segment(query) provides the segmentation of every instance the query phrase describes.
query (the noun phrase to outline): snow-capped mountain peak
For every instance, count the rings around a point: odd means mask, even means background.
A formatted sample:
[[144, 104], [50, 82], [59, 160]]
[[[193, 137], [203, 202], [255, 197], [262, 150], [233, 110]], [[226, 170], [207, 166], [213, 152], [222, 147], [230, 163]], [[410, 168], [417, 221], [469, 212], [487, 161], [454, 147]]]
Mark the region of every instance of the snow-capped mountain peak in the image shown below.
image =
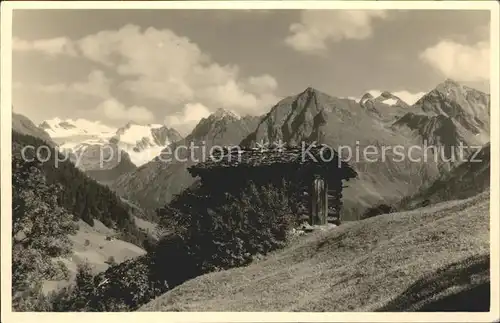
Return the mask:
[[61, 139], [68, 139], [73, 136], [83, 135], [86, 136], [93, 136], [109, 138], [113, 135], [116, 130], [117, 129], [103, 124], [98, 121], [91, 121], [79, 118], [75, 120], [71, 119], [67, 119], [63, 120], [57, 117], [52, 119], [46, 120], [38, 126], [48, 132], [52, 139], [60, 138]]
[[138, 166], [148, 162], [160, 154], [163, 149], [170, 144], [181, 139], [180, 134], [176, 131], [161, 124], [151, 124], [143, 125], [130, 123], [123, 127], [117, 130], [115, 135], [112, 140], [117, 144], [119, 148], [127, 152], [130, 157], [132, 162]]
[[105, 125], [98, 121], [92, 121], [84, 119], [61, 119], [56, 117], [42, 122], [39, 127], [45, 130], [55, 142], [59, 145], [60, 149], [75, 152], [73, 153], [83, 152], [86, 147], [97, 145], [103, 146], [108, 145], [117, 146], [119, 150], [128, 154], [132, 162], [137, 166], [139, 166], [151, 160], [155, 157], [168, 145], [173, 142], [182, 139], [178, 132], [161, 124], [141, 124], [130, 122], [121, 128], [116, 128]]
[[388, 91], [379, 91], [373, 90], [368, 92], [363, 96], [362, 101], [364, 97], [364, 102], [371, 99], [379, 103], [382, 103], [391, 106], [408, 106], [408, 103], [406, 102], [396, 95]]
[[119, 128], [116, 132], [115, 136], [118, 136], [120, 141], [126, 144], [135, 145], [136, 143], [144, 138], [150, 138], [152, 135], [151, 130], [163, 127], [165, 125], [157, 124], [142, 125], [134, 123], [128, 123], [126, 126]]

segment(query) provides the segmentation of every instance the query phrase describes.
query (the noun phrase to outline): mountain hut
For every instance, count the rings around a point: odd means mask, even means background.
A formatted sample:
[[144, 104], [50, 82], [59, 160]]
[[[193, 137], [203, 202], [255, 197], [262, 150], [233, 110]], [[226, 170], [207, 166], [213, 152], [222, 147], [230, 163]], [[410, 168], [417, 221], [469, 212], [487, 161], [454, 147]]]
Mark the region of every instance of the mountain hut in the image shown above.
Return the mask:
[[206, 160], [188, 168], [191, 175], [200, 178], [202, 187], [214, 198], [220, 197], [227, 193], [235, 193], [242, 190], [252, 182], [258, 186], [272, 184], [276, 187], [280, 187], [284, 182], [293, 185], [294, 196], [300, 205], [296, 206], [296, 212], [306, 214], [311, 225], [327, 224], [328, 218], [340, 222], [340, 216], [343, 182], [354, 178], [358, 175], [352, 167], [340, 159], [336, 151], [327, 145], [317, 145], [304, 147], [286, 147], [270, 149], [248, 148], [233, 147], [216, 150]]

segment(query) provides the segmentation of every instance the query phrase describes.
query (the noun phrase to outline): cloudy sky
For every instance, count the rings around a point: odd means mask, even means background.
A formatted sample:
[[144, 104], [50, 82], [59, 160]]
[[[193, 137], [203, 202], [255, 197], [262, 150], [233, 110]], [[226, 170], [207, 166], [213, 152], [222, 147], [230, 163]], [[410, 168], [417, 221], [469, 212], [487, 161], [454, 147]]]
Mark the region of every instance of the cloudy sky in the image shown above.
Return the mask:
[[37, 123], [53, 117], [96, 120], [119, 127], [129, 121], [144, 123], [164, 123], [186, 133], [202, 118], [219, 108], [231, 110], [240, 115], [264, 113], [281, 98], [298, 93], [310, 85], [333, 96], [358, 98], [368, 91], [391, 91], [410, 103], [446, 78], [452, 78], [489, 93], [489, 11], [440, 11], [436, 10], [376, 11], [319, 10], [315, 11], [283, 10], [252, 11], [242, 10], [39, 10], [18, 11], [13, 14], [13, 96], [14, 111], [24, 114]]

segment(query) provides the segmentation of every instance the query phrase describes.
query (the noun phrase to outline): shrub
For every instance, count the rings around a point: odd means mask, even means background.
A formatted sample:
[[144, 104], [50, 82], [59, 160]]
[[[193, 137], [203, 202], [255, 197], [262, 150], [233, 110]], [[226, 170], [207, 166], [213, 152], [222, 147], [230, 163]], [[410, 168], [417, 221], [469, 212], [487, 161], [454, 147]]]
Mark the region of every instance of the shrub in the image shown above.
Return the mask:
[[212, 205], [209, 196], [201, 194], [201, 191], [184, 193], [170, 205], [160, 210], [159, 215], [166, 230], [180, 237], [189, 248], [189, 252], [197, 259], [198, 266], [202, 272], [224, 269], [247, 264], [252, 260], [252, 256], [256, 254], [265, 254], [284, 245], [287, 239], [287, 233], [298, 220], [292, 214], [286, 182], [280, 187], [270, 185], [262, 187], [258, 187], [252, 183], [244, 191], [236, 195], [226, 195], [224, 202], [219, 205]]
[[396, 210], [395, 208], [389, 205], [385, 204], [380, 204], [366, 210], [362, 215], [362, 219], [366, 219], [372, 217], [383, 214], [395, 212]]
[[59, 291], [49, 294], [52, 306], [52, 311], [86, 311], [91, 310], [89, 304], [95, 292], [94, 277], [91, 268], [86, 262], [82, 264], [78, 265], [76, 277], [74, 284]]
[[103, 311], [107, 312], [124, 311], [130, 311], [145, 303], [157, 295], [167, 290], [167, 285], [158, 284], [150, 274], [150, 267], [151, 259], [147, 256], [143, 256], [133, 261], [126, 261], [120, 264], [111, 267], [103, 273], [94, 276], [89, 266], [86, 264], [79, 266], [76, 280], [74, 284], [62, 290], [49, 295], [50, 302], [52, 306], [52, 311], [60, 312], [75, 311]]
[[109, 256], [105, 263], [109, 264], [107, 265], [112, 265], [116, 264], [116, 261], [114, 257], [113, 256]]
[[28, 312], [48, 312], [52, 310], [52, 305], [49, 297], [45, 296], [42, 291], [42, 286], [41, 282], [37, 282], [35, 287], [28, 290], [23, 293], [22, 297], [15, 298], [13, 301], [13, 311]]

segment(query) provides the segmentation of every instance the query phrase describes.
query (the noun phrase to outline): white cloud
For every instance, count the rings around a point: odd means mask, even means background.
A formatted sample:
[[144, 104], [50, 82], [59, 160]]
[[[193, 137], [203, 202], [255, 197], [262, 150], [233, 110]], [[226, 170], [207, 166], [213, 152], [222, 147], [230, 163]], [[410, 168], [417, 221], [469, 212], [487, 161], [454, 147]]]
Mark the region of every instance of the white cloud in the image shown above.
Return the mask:
[[[122, 77], [118, 87], [135, 96], [136, 101], [155, 99], [167, 109], [171, 108], [176, 109], [180, 106], [192, 107], [199, 105], [206, 107], [223, 108], [234, 111], [239, 115], [254, 114], [261, 114], [268, 110], [278, 99], [275, 94], [278, 82], [269, 74], [243, 76], [238, 66], [217, 63], [188, 38], [177, 35], [172, 30], [151, 28], [143, 29], [134, 25], [127, 25], [117, 30], [103, 31], [86, 36], [78, 40], [63, 38], [35, 41], [16, 40], [15, 51], [36, 51], [50, 55], [60, 54], [73, 56], [78, 55], [113, 70]], [[111, 97], [109, 91], [110, 85], [102, 72], [94, 72], [85, 83], [79, 83], [71, 85], [58, 84], [42, 86], [46, 92], [57, 93], [68, 91], [90, 94], [98, 94], [102, 99]], [[182, 124], [186, 122], [190, 124], [199, 121], [190, 121], [184, 117], [176, 121]], [[116, 102], [111, 105], [115, 110], [120, 111]]]
[[[273, 97], [277, 86], [276, 80], [270, 74], [245, 77], [241, 76], [237, 65], [222, 65], [215, 62], [194, 43], [187, 38], [180, 36], [169, 30], [159, 30], [151, 27], [143, 30], [134, 25], [127, 25], [118, 30], [102, 31], [69, 43], [67, 39], [44, 40], [45, 43], [64, 44], [64, 48], [76, 48], [79, 53], [90, 60], [115, 69], [117, 73], [128, 78], [120, 84], [121, 88], [133, 93], [138, 97], [153, 98], [174, 106], [190, 103], [199, 103], [209, 106], [226, 107], [244, 114], [256, 114], [268, 109], [269, 97]], [[17, 50], [35, 50], [34, 42], [18, 41]], [[76, 51], [54, 50], [53, 53], [68, 54]]]
[[[46, 51], [41, 52], [68, 55], [79, 54], [92, 61], [113, 69], [119, 74], [126, 78], [119, 84], [120, 88], [134, 94], [138, 98], [155, 99], [165, 103], [167, 108], [191, 104], [190, 106], [198, 104], [208, 107], [221, 107], [235, 111], [239, 114], [260, 114], [268, 110], [277, 98], [274, 94], [277, 88], [277, 81], [268, 74], [243, 77], [237, 65], [220, 65], [188, 38], [180, 36], [169, 30], [159, 30], [151, 27], [143, 30], [134, 25], [127, 25], [118, 30], [102, 31], [72, 42], [67, 39], [43, 40], [44, 43], [59, 44], [58, 50]], [[17, 50], [39, 50], [40, 45], [35, 46], [35, 42], [17, 41]], [[85, 91], [97, 90], [96, 87], [73, 86], [73, 90]], [[93, 80], [93, 84], [99, 84], [99, 75], [95, 74]], [[109, 89], [109, 85], [102, 88]]]
[[133, 121], [141, 123], [144, 122], [148, 122], [154, 120], [154, 114], [146, 108], [141, 106], [124, 107], [126, 106], [114, 98], [111, 98], [106, 100], [99, 104], [96, 108], [96, 112], [101, 112], [110, 119], [116, 120]]
[[457, 81], [469, 82], [487, 81], [490, 77], [490, 44], [486, 41], [482, 41], [472, 45], [466, 45], [448, 40], [443, 40], [433, 46], [426, 49], [419, 55], [421, 59], [441, 73], [444, 77], [453, 79]]
[[285, 40], [286, 44], [298, 51], [312, 53], [322, 53], [327, 47], [327, 41], [336, 42], [349, 39], [360, 40], [368, 38], [372, 35], [373, 24], [374, 20], [387, 18], [387, 12], [383, 10], [306, 10], [301, 13], [301, 19], [300, 23], [294, 23], [289, 27], [291, 34]]
[[68, 94], [81, 94], [101, 98], [106, 98], [110, 96], [110, 88], [111, 82], [101, 70], [94, 70], [89, 73], [87, 80], [82, 82], [68, 83], [59, 83], [43, 85], [45, 84], [25, 84], [17, 82], [13, 86], [19, 89], [26, 89], [46, 93], [59, 94], [63, 93]]
[[276, 90], [276, 89], [278, 85], [276, 80], [271, 76], [267, 74], [256, 77], [252, 76], [248, 78], [246, 87], [249, 91], [253, 92], [262, 93], [260, 92], [272, 91]]
[[18, 51], [36, 51], [44, 53], [48, 55], [57, 55], [62, 54], [70, 56], [77, 56], [77, 52], [75, 47], [73, 43], [70, 39], [64, 37], [60, 37], [51, 39], [43, 39], [31, 41], [27, 41], [14, 37], [13, 36], [12, 43], [13, 50]]
[[208, 117], [211, 113], [207, 107], [200, 103], [189, 103], [185, 105], [183, 110], [180, 114], [168, 116], [165, 119], [165, 124], [169, 126], [169, 127], [173, 127], [182, 134], [184, 135], [190, 130], [203, 118]]

